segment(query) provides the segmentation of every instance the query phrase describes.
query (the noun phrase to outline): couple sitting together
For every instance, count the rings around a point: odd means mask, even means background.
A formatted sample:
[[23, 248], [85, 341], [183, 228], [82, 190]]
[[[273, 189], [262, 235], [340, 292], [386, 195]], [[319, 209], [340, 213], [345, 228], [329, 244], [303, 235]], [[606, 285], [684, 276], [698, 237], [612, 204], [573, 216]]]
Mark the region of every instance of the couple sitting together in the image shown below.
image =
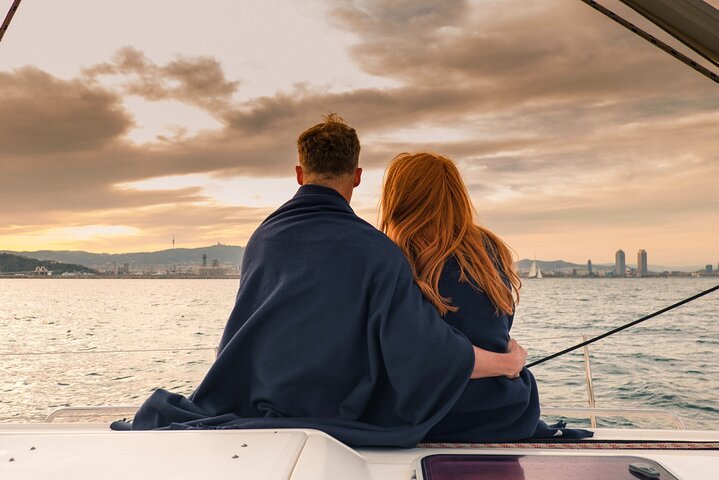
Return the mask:
[[261, 224], [246, 244], [236, 302], [222, 336], [217, 359], [190, 398], [158, 389], [146, 400], [131, 423], [114, 422], [113, 429], [252, 428], [316, 428], [352, 446], [414, 447], [418, 442], [499, 442], [557, 435], [587, 437], [591, 432], [550, 427], [540, 420], [537, 385], [530, 371], [525, 368], [526, 352], [510, 335], [515, 299], [521, 281], [513, 270], [510, 250], [500, 238], [474, 222], [473, 207], [457, 168], [451, 160], [430, 153], [398, 154], [386, 171], [381, 202], [380, 231], [357, 216], [350, 206], [353, 189], [360, 184], [362, 169], [358, 167], [360, 145], [355, 130], [332, 114], [325, 121], [306, 130], [298, 139], [299, 163], [296, 170], [299, 192]]

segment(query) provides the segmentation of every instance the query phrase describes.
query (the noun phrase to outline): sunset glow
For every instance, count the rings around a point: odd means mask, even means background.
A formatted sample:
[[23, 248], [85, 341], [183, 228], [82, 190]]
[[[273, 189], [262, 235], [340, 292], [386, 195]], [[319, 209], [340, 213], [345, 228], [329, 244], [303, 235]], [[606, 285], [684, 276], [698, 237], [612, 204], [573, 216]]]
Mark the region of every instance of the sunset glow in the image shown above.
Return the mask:
[[[65, 2], [23, 2], [0, 47], [0, 250], [74, 249], [101, 252], [147, 251], [171, 248], [173, 234], [182, 248], [216, 244], [244, 245], [259, 221], [295, 193], [296, 136], [329, 112], [337, 112], [359, 132], [365, 176], [351, 203], [359, 215], [374, 224], [384, 168], [399, 151], [432, 150], [457, 160], [475, 203], [479, 220], [507, 240], [521, 258], [563, 259], [576, 262], [613, 262], [615, 250], [648, 250], [650, 266], [718, 264], [719, 252], [719, 87], [581, 3], [573, 0], [482, 0], [464, 1], [318, 0], [250, 2], [214, 1], [201, 8], [189, 0], [106, 2], [72, 0]], [[626, 14], [619, 2], [607, 0], [602, 3]], [[0, 0], [0, 12], [5, 13], [12, 1]]]

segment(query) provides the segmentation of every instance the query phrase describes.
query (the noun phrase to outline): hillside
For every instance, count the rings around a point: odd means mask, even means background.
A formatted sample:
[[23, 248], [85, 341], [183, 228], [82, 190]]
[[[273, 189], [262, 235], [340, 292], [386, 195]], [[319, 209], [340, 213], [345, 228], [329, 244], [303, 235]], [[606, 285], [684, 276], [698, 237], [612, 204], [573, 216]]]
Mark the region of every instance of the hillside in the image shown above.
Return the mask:
[[62, 263], [47, 259], [43, 260], [5, 253], [0, 253], [0, 273], [33, 272], [38, 266], [44, 266], [48, 271], [52, 271], [54, 275], [60, 275], [64, 273], [74, 272], [81, 273], [96, 273], [95, 271], [82, 265]]
[[159, 266], [189, 265], [187, 264], [201, 265], [203, 253], [207, 255], [208, 265], [214, 260], [218, 260], [220, 264], [231, 265], [237, 265], [241, 263], [244, 247], [217, 244], [212, 246], [197, 248], [178, 248], [152, 252], [124, 253], [117, 254], [99, 253], [93, 253], [82, 251], [53, 251], [47, 250], [43, 251], [23, 252], [6, 251], [5, 253], [38, 259], [51, 260], [58, 262], [77, 264], [89, 267], [96, 267], [107, 266], [115, 264], [120, 265], [127, 263], [133, 266], [150, 265]]
[[[586, 268], [586, 264], [577, 264], [568, 262], [561, 260], [548, 261], [536, 260], [539, 267], [543, 272], [554, 271], [562, 271], [566, 270]], [[527, 259], [523, 259], [518, 262], [518, 271], [528, 271], [531, 265], [534, 260]]]

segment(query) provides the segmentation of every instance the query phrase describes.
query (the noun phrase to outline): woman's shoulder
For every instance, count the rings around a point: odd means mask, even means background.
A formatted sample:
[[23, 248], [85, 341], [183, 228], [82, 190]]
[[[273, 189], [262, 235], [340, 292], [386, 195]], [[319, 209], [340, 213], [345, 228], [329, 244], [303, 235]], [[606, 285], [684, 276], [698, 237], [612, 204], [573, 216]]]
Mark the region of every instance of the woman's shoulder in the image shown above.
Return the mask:
[[488, 298], [486, 295], [472, 278], [467, 275], [462, 275], [462, 268], [456, 256], [452, 255], [445, 260], [439, 283], [440, 294], [446, 297], [450, 297], [453, 305], [461, 308], [463, 303], [469, 303], [473, 304]]
[[[467, 272], [462, 276], [462, 267], [455, 253], [446, 259], [443, 268], [440, 281], [440, 286], [444, 280], [448, 286], [457, 283], [466, 284], [484, 295], [476, 280]], [[508, 284], [508, 274], [502, 269], [501, 264], [495, 253], [490, 250], [488, 250], [489, 257], [492, 262], [494, 269], [498, 271], [503, 280]], [[467, 281], [462, 280], [463, 276], [467, 278]]]
[[488, 295], [468, 281], [463, 281], [460, 276], [461, 268], [456, 258], [452, 257], [446, 260], [440, 282], [440, 295], [450, 299], [450, 304], [458, 309], [448, 312], [443, 319], [462, 332], [474, 345], [491, 351], [502, 352], [506, 350], [510, 325], [508, 316], [503, 311], [498, 311]]
[[447, 319], [476, 317], [485, 318], [489, 317], [501, 319], [506, 318], [506, 314], [498, 310], [490, 298], [482, 289], [473, 278], [467, 274], [462, 275], [462, 268], [457, 258], [453, 255], [446, 260], [440, 277], [439, 286], [440, 294], [450, 299], [452, 305], [458, 308], [458, 312], [451, 312], [447, 313]]
[[443, 277], [448, 276], [453, 276], [452, 273], [457, 273], [457, 280], [459, 279], [458, 275], [460, 274], [461, 268], [457, 259], [454, 254], [448, 257], [445, 261], [443, 268], [442, 275]]

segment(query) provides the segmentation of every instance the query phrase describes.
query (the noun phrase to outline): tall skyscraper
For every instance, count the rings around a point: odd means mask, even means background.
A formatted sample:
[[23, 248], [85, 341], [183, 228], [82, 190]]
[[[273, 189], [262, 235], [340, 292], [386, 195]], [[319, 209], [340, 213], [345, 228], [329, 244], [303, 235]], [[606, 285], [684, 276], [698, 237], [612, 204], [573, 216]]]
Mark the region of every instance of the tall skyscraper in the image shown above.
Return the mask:
[[588, 276], [591, 277], [593, 276], [593, 268], [592, 263], [590, 258], [587, 263]]
[[637, 256], [637, 276], [644, 277], [648, 275], [647, 252], [643, 249], [639, 249]]
[[616, 252], [615, 257], [615, 268], [614, 272], [616, 277], [624, 277], [626, 272], [626, 260], [624, 251], [620, 249]]

